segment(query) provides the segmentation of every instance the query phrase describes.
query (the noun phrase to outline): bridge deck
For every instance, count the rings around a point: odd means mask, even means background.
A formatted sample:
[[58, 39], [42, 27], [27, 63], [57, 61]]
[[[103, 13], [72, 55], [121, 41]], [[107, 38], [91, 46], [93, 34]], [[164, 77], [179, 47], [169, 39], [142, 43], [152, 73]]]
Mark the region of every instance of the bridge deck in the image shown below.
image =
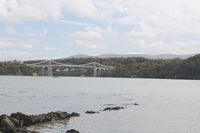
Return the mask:
[[[88, 63], [79, 65], [70, 65], [61, 63], [51, 60], [46, 60], [48, 61], [43, 61], [36, 63], [31, 64], [27, 64], [27, 66], [39, 67], [43, 67], [43, 69], [46, 67], [48, 67], [48, 76], [52, 76], [52, 67], [66, 67], [81, 68], [90, 68], [94, 69], [94, 76], [95, 78], [97, 74], [96, 73], [98, 72], [95, 72], [99, 69], [103, 69], [103, 70], [107, 69], [111, 69], [115, 67], [105, 65], [95, 62]], [[44, 69], [43, 71], [43, 76], [44, 74]]]

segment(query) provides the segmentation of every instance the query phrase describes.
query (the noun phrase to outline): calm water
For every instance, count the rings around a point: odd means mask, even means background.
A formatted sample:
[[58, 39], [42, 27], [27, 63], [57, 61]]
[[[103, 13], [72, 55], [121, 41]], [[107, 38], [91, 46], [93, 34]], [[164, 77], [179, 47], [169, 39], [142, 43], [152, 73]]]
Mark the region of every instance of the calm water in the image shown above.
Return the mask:
[[[75, 128], [82, 133], [200, 133], [200, 80], [175, 80], [153, 79], [107, 78], [66, 77], [53, 78], [49, 77], [36, 77], [4, 76], [0, 76], [0, 114], [5, 114], [9, 115], [14, 112], [21, 112], [27, 114], [36, 114], [47, 113], [51, 111], [58, 111], [77, 112], [82, 115], [79, 117], [70, 119], [69, 121], [62, 121], [40, 125], [36, 127], [30, 127], [30, 129], [39, 131], [42, 133], [64, 133], [69, 129]], [[111, 111], [105, 112], [101, 111], [108, 106], [122, 106], [126, 108], [118, 111]], [[100, 113], [96, 114], [84, 114], [87, 110], [100, 111]], [[138, 106], [132, 105], [138, 102]]]

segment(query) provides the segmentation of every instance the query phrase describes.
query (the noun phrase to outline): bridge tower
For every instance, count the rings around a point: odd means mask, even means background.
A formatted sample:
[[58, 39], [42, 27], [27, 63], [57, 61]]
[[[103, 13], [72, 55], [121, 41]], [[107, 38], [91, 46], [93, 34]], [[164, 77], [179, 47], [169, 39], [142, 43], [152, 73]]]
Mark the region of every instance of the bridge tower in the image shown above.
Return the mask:
[[42, 66], [43, 72], [43, 76], [52, 76], [52, 67], [51, 60], [48, 60], [47, 63], [47, 65]]
[[48, 63], [48, 76], [52, 76], [52, 69], [51, 60], [49, 60]]
[[93, 77], [97, 77], [97, 70], [96, 65], [97, 64], [93, 63]]

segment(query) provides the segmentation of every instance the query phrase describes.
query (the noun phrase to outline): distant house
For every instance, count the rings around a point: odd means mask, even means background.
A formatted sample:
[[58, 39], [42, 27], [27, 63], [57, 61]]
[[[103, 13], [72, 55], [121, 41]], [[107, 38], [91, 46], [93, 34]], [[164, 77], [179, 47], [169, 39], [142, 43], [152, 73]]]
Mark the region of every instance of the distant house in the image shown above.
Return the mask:
[[31, 74], [34, 76], [38, 76], [38, 74], [36, 73]]
[[73, 68], [71, 68], [71, 71], [74, 72], [76, 70]]
[[83, 72], [87, 72], [87, 69], [83, 68], [82, 69]]
[[56, 72], [59, 72], [60, 70], [61, 69], [56, 69]]
[[70, 69], [66, 68], [62, 71], [68, 72], [69, 70]]
[[137, 75], [132, 75], [131, 78], [137, 78]]

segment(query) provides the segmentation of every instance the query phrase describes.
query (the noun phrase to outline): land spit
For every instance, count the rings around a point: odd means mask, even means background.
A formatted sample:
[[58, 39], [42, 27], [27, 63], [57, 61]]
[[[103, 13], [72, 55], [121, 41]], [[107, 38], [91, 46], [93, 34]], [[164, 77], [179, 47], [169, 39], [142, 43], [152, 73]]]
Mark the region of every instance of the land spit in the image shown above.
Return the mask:
[[45, 123], [59, 120], [66, 119], [71, 119], [69, 118], [74, 117], [81, 116], [77, 113], [73, 113], [69, 114], [66, 112], [59, 111], [55, 112], [50, 112], [46, 114], [32, 115], [27, 115], [20, 112], [14, 113], [13, 113], [9, 116], [5, 115], [1, 115], [0, 118], [0, 133], [40, 133], [36, 131], [31, 131], [26, 129], [25, 127], [26, 127], [41, 123]]
[[[9, 116], [5, 115], [5, 114], [0, 116], [0, 133], [39, 133], [38, 131], [34, 131], [28, 130], [24, 127], [26, 127], [42, 123], [45, 123], [60, 120], [66, 119], [70, 119], [72, 117], [76, 117], [81, 115], [79, 114], [74, 112], [70, 114], [66, 112], [58, 111], [56, 112], [50, 112], [46, 114], [32, 115], [27, 115], [20, 112], [14, 113], [13, 113]], [[124, 109], [124, 107], [108, 107], [101, 111], [107, 111]], [[67, 130], [66, 133], [79, 133], [79, 131], [74, 130], [76, 129], [70, 129], [72, 130]], [[100, 113], [101, 112], [89, 111], [84, 112], [90, 114]], [[139, 104], [135, 104], [133, 105], [137, 105]]]

